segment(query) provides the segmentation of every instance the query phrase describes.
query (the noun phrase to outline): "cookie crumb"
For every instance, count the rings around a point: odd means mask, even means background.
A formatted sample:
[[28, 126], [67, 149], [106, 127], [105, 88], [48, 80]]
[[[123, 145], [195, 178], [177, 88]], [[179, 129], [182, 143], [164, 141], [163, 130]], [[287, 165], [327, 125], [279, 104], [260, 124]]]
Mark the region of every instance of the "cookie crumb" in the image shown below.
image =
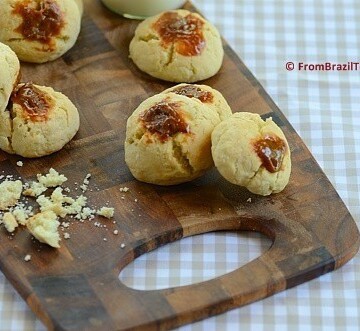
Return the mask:
[[28, 221], [26, 225], [31, 234], [38, 240], [43, 243], [45, 243], [55, 248], [59, 248], [60, 247], [59, 243], [60, 239], [58, 228], [60, 224], [58, 221], [57, 215], [53, 211], [49, 210], [37, 214], [31, 217]]
[[63, 175], [58, 173], [55, 169], [51, 168], [50, 169], [48, 173], [49, 174], [44, 175], [38, 174], [37, 177], [39, 183], [46, 187], [56, 187], [62, 185], [68, 179]]
[[10, 233], [14, 232], [15, 230], [18, 226], [18, 224], [14, 216], [14, 215], [9, 212], [5, 212], [3, 216], [3, 223], [5, 226], [6, 230]]
[[23, 162], [19, 160], [19, 162], [18, 160], [16, 164], [18, 167], [22, 167], [23, 166]]
[[106, 207], [101, 207], [100, 209], [96, 211], [96, 214], [100, 216], [102, 216], [108, 218], [112, 218], [114, 214], [114, 208]]
[[23, 184], [20, 180], [16, 180], [16, 181], [9, 180], [8, 176], [7, 175], [7, 180], [3, 181], [0, 185], [0, 210], [6, 210], [10, 207], [16, 205], [18, 201], [20, 198], [22, 192]]
[[113, 231], [114, 235], [118, 235], [119, 231], [117, 230], [115, 230]]
[[64, 236], [64, 239], [70, 239], [70, 234], [66, 232], [65, 232], [63, 236]]
[[29, 261], [31, 260], [31, 256], [32, 255], [28, 254], [24, 257], [24, 261], [28, 262]]
[[129, 188], [125, 186], [126, 187], [121, 187], [120, 190], [120, 192], [125, 192], [125, 193], [129, 191]]
[[126, 245], [123, 243], [119, 246], [123, 249], [123, 247], [124, 249]]
[[252, 198], [250, 196], [246, 201], [249, 203], [253, 202], [252, 201]]

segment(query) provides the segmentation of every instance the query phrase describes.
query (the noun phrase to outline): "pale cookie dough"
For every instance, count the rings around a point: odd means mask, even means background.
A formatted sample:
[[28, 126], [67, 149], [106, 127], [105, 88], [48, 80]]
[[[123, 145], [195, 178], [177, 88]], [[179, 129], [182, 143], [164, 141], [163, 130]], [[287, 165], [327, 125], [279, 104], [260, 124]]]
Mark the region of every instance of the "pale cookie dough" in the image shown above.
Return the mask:
[[243, 112], [234, 114], [228, 119], [220, 123], [214, 130], [212, 134], [212, 153], [215, 164], [221, 175], [230, 182], [237, 185], [243, 186], [253, 193], [261, 195], [268, 195], [272, 193], [277, 193], [283, 190], [288, 183], [291, 171], [291, 162], [289, 145], [284, 134], [280, 128], [269, 118], [263, 121], [258, 114], [247, 113]]
[[60, 247], [59, 243], [60, 237], [58, 230], [60, 223], [56, 214], [52, 211], [45, 211], [35, 215], [28, 219], [26, 226], [32, 235], [41, 242], [49, 245], [55, 248], [59, 248]]
[[18, 226], [18, 224], [14, 216], [9, 212], [5, 212], [3, 218], [3, 223], [7, 231], [11, 233], [15, 231], [15, 230]]
[[13, 90], [17, 84], [20, 77], [20, 64], [18, 59], [15, 53], [6, 45], [0, 42], [0, 112], [4, 111], [8, 103], [11, 94]]
[[2, 0], [0, 7], [0, 41], [11, 47], [18, 56], [20, 60], [29, 62], [42, 63], [57, 59], [70, 49], [75, 43], [80, 32], [81, 20], [81, 3], [73, 0]]
[[211, 133], [220, 120], [218, 113], [211, 111], [202, 104], [184, 96], [169, 93], [156, 95], [144, 101], [128, 119], [127, 124], [125, 146], [125, 160], [130, 170], [137, 180], [160, 185], [172, 185], [189, 181], [200, 176], [213, 165], [211, 154]]
[[14, 153], [28, 158], [38, 157], [50, 154], [59, 150], [74, 137], [79, 128], [79, 115], [77, 109], [69, 99], [60, 92], [55, 92], [51, 87], [45, 87], [27, 83], [28, 84], [19, 84], [11, 96], [11, 102], [7, 110], [5, 111], [10, 119], [10, 124], [8, 130], [9, 134], [0, 137], [0, 148], [9, 153]]
[[80, 13], [81, 17], [82, 16], [84, 11], [84, 7], [83, 0], [74, 0], [75, 2], [78, 6]]
[[226, 100], [220, 92], [206, 85], [186, 84], [180, 84], [161, 92], [164, 93], [168, 93], [170, 92], [188, 97], [194, 100], [202, 103], [213, 110], [217, 112], [221, 120], [224, 120], [232, 115], [232, 111], [228, 104]]
[[0, 183], [0, 210], [6, 210], [10, 207], [15, 205], [18, 201], [20, 198], [23, 187], [22, 184], [23, 183], [19, 180], [14, 181], [6, 180]]
[[177, 82], [186, 82], [190, 83], [206, 79], [216, 74], [222, 65], [224, 53], [220, 34], [214, 26], [199, 15], [185, 10], [177, 10], [173, 11], [168, 11], [147, 19], [140, 23], [135, 32], [135, 35], [130, 44], [130, 56], [139, 69], [154, 77], [168, 81]]
[[13, 90], [17, 84], [20, 77], [20, 64], [18, 59], [16, 55], [7, 45], [0, 43], [0, 146], [7, 145], [7, 139], [6, 137], [10, 135], [11, 131], [10, 114], [5, 110], [8, 104], [11, 94]]

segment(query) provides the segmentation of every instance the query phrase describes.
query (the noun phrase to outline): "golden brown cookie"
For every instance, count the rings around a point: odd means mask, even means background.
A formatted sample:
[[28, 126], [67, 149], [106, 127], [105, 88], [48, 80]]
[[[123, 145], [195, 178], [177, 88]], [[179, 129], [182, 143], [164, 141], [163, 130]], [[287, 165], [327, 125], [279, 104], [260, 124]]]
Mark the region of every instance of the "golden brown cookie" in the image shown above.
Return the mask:
[[213, 165], [211, 154], [211, 133], [220, 120], [218, 114], [202, 104], [184, 96], [170, 93], [156, 95], [144, 101], [128, 119], [127, 124], [125, 147], [125, 160], [130, 170], [136, 179], [153, 184], [166, 185], [178, 184], [189, 181], [200, 176]]
[[81, 19], [80, 4], [73, 0], [2, 0], [0, 8], [0, 41], [6, 44], [14, 50], [20, 60], [30, 62], [41, 63], [54, 60], [58, 58], [70, 49], [75, 43], [80, 31]]
[[10, 116], [9, 112], [5, 111], [9, 101], [11, 94], [13, 90], [17, 84], [20, 77], [20, 64], [18, 59], [16, 55], [7, 45], [0, 43], [0, 148], [7, 145], [8, 141], [7, 137], [11, 134], [11, 127]]
[[60, 92], [55, 92], [51, 87], [44, 87], [28, 83], [26, 84], [19, 84], [12, 94], [10, 103], [7, 110], [4, 113], [8, 114], [10, 125], [8, 129], [9, 134], [6, 136], [2, 136], [2, 144], [0, 148], [10, 153], [15, 153], [24, 157], [38, 157], [50, 154], [59, 150], [74, 137], [79, 128], [79, 115], [77, 109], [69, 99]]
[[222, 64], [224, 52], [219, 32], [213, 25], [196, 13], [192, 13], [186, 10], [175, 10], [173, 11], [168, 11], [147, 19], [140, 23], [135, 32], [135, 35], [130, 45], [130, 56], [136, 65], [143, 71], [154, 77], [173, 82], [194, 82], [206, 79], [216, 74], [219, 70]]
[[243, 186], [253, 193], [261, 195], [268, 195], [272, 193], [277, 193], [283, 190], [288, 183], [291, 171], [291, 164], [290, 149], [285, 136], [281, 129], [269, 118], [263, 121], [259, 115], [255, 114], [242, 112], [233, 114], [232, 116], [219, 124], [214, 130], [212, 134], [212, 153], [215, 165], [223, 177], [233, 184]]

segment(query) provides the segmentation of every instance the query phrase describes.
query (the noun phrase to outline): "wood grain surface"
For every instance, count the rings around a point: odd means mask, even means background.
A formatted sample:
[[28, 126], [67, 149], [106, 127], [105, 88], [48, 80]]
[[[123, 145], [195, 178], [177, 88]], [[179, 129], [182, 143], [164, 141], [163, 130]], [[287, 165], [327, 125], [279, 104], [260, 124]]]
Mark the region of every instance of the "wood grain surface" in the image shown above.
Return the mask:
[[[57, 61], [41, 65], [22, 64], [22, 80], [50, 86], [66, 94], [77, 106], [81, 115], [81, 127], [74, 140], [61, 151], [47, 157], [24, 161], [24, 167], [15, 167], [19, 157], [0, 152], [0, 168], [8, 174], [19, 175], [25, 180], [31, 180], [39, 172], [46, 173], [51, 166], [68, 177], [69, 183], [80, 182], [88, 172], [92, 174], [91, 185], [97, 188], [87, 194], [90, 202], [99, 206], [106, 202], [115, 207], [115, 222], [96, 219], [108, 228], [96, 228], [92, 222], [71, 222], [71, 239], [62, 241], [59, 251], [33, 241], [27, 231], [18, 229], [14, 237], [9, 237], [3, 228], [0, 234], [0, 267], [9, 280], [49, 329], [64, 330], [164, 330], [207, 317], [263, 298], [314, 278], [340, 267], [355, 255], [359, 247], [359, 233], [355, 223], [342, 201], [298, 135], [259, 83], [224, 41], [225, 57], [221, 71], [214, 77], [204, 82], [222, 92], [234, 111], [258, 112], [264, 118], [271, 116], [283, 130], [291, 147], [293, 169], [289, 185], [282, 193], [266, 197], [256, 196], [223, 180], [215, 169], [193, 182], [172, 187], [160, 187], [135, 181], [124, 162], [125, 125], [127, 118], [144, 99], [172, 85], [152, 78], [138, 70], [128, 57], [128, 46], [138, 22], [122, 18], [113, 14], [100, 4], [99, 0], [85, 0], [85, 12], [82, 23], [82, 30], [75, 47]], [[119, 281], [118, 276], [121, 269], [139, 255], [186, 236], [218, 230], [238, 231], [245, 230], [261, 232], [272, 239], [273, 244], [265, 254], [241, 268], [218, 278], [198, 284], [161, 290], [143, 291], [128, 288]], [[131, 188], [124, 201], [119, 188], [124, 186]], [[31, 254], [32, 260], [26, 263], [23, 259], [26, 254]], [[114, 230], [120, 231], [117, 236], [111, 235]], [[251, 203], [246, 202], [251, 196]]]

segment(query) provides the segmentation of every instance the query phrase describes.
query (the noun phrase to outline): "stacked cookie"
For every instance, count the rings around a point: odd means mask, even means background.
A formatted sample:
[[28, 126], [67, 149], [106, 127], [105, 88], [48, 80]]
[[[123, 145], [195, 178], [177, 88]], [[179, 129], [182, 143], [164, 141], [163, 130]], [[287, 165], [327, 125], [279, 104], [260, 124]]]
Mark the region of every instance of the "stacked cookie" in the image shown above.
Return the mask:
[[142, 181], [155, 184], [166, 185], [178, 184], [189, 181], [200, 176], [207, 170], [213, 166], [213, 162], [211, 154], [211, 134], [216, 125], [231, 115], [231, 110], [223, 96], [217, 91], [207, 86], [182, 84], [151, 97], [143, 102], [128, 119], [125, 144], [125, 160], [135, 178]]
[[57, 59], [70, 49], [75, 43], [80, 32], [81, 20], [83, 9], [83, 5], [82, 0], [5, 0], [1, 2], [0, 11], [0, 42], [9, 45], [17, 55], [20, 60], [29, 62], [42, 63]]
[[79, 115], [77, 109], [69, 99], [61, 93], [55, 91], [49, 87], [40, 86], [29, 83], [25, 83], [18, 84], [20, 76], [20, 63], [15, 53], [7, 46], [0, 42], [0, 67], [2, 74], [0, 77], [0, 149], [10, 153], [14, 153], [26, 157], [38, 157], [50, 154], [59, 150], [74, 137], [79, 128]]
[[202, 85], [180, 84], [146, 100], [140, 105], [128, 119], [127, 124], [125, 146], [125, 160], [134, 177], [141, 181], [161, 185], [172, 185], [190, 181], [202, 175], [215, 164], [219, 171], [228, 181], [247, 188], [255, 194], [266, 195], [282, 191], [288, 183], [291, 170], [290, 150], [285, 136], [280, 128], [270, 119], [263, 121], [259, 115], [245, 112], [232, 114], [230, 107], [221, 93], [208, 86]]

